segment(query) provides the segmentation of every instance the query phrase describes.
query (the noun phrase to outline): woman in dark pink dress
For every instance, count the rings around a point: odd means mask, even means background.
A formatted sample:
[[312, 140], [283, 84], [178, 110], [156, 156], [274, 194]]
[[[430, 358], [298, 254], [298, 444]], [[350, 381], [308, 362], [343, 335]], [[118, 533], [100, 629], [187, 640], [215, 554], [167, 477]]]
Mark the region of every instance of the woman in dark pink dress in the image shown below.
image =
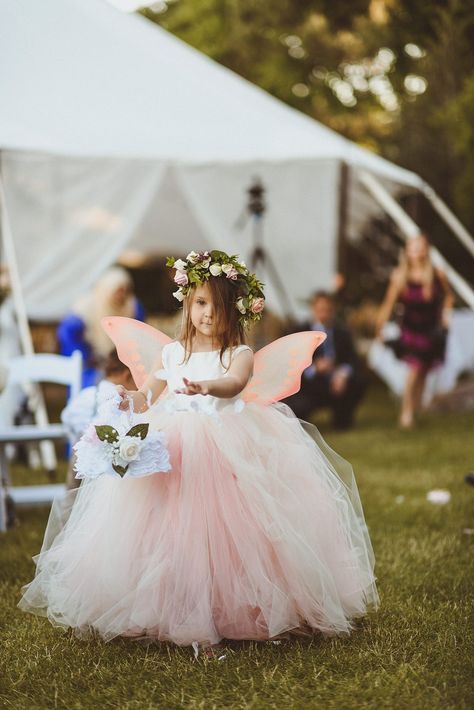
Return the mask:
[[403, 308], [400, 339], [397, 345], [397, 356], [408, 364], [408, 369], [400, 415], [400, 427], [405, 429], [413, 426], [415, 415], [421, 403], [426, 377], [429, 371], [443, 362], [446, 336], [453, 300], [452, 294], [445, 275], [442, 271], [434, 267], [430, 259], [428, 242], [425, 236], [421, 234], [408, 241], [398, 267], [393, 271], [384, 301], [380, 310], [377, 326], [379, 336], [396, 303], [400, 303]]

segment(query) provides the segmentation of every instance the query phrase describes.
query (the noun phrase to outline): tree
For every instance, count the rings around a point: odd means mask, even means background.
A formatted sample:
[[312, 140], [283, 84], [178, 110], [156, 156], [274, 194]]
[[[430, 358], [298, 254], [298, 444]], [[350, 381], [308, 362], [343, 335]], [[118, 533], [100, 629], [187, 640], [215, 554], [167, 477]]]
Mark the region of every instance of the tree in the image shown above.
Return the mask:
[[[416, 172], [426, 179], [453, 208], [469, 229], [474, 229], [474, 174], [472, 157], [474, 98], [474, 0], [354, 0], [350, 3], [321, 0], [175, 0], [159, 4], [162, 12], [143, 11], [145, 15], [197, 48], [289, 104], [303, 111], [349, 138]], [[430, 211], [421, 209], [421, 217], [425, 228], [445, 251], [450, 249], [451, 239]], [[461, 249], [462, 267], [466, 267]]]

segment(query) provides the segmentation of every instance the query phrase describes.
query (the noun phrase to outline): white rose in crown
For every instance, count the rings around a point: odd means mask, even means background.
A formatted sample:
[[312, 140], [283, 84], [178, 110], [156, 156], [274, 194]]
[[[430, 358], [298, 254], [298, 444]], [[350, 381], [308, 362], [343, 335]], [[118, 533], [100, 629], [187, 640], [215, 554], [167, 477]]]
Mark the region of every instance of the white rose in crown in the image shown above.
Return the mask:
[[241, 314], [245, 314], [247, 309], [246, 308], [243, 301], [243, 300], [242, 296], [241, 298], [237, 299], [236, 304], [237, 308]]
[[222, 273], [223, 269], [219, 264], [215, 263], [214, 263], [210, 265], [209, 269], [210, 273], [214, 276], [218, 276]]
[[187, 255], [186, 260], [191, 263], [194, 264], [198, 262], [200, 258], [200, 255], [194, 251], [192, 251]]
[[184, 260], [180, 259], [177, 259], [174, 264], [174, 268], [179, 271], [183, 271], [186, 269], [187, 265], [187, 264]]

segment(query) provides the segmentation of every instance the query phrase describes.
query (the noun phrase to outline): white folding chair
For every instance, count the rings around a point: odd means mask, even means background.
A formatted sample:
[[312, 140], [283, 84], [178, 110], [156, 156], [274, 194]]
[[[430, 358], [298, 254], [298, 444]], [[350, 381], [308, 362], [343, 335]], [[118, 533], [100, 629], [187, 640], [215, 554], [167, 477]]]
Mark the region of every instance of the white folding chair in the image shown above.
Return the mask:
[[[82, 354], [76, 350], [71, 356], [64, 356], [52, 354], [43, 354], [23, 355], [12, 358], [8, 363], [8, 370], [6, 387], [13, 385], [22, 385], [27, 391], [41, 383], [49, 383], [66, 385], [70, 387], [70, 394], [72, 398], [80, 392], [82, 373]], [[10, 444], [67, 440], [68, 434], [66, 427], [62, 424], [49, 424], [45, 425], [34, 425], [0, 426], [0, 532], [5, 531], [7, 526], [6, 515], [6, 502], [7, 488], [10, 483], [9, 469], [6, 448]], [[32, 486], [17, 488], [13, 491], [19, 502], [33, 504], [37, 502], [45, 502], [44, 488], [49, 490], [48, 499], [64, 490], [64, 485], [57, 486]]]
[[71, 389], [71, 398], [75, 397], [81, 390], [82, 364], [82, 356], [80, 351], [76, 351], [70, 356], [45, 353], [38, 353], [31, 355], [21, 355], [13, 358], [8, 362], [7, 387], [11, 384], [27, 385], [31, 383], [50, 383], [68, 385]]

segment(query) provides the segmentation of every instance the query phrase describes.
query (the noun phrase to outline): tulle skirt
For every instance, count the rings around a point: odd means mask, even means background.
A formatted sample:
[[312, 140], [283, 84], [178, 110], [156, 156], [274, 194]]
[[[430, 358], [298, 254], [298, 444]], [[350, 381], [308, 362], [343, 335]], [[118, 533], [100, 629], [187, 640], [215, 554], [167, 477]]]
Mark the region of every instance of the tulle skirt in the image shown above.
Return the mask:
[[54, 625], [73, 628], [80, 635], [95, 631], [107, 640], [120, 635], [171, 641], [180, 645], [217, 643], [221, 638], [266, 640], [290, 631], [308, 629], [330, 634], [349, 632], [352, 620], [378, 604], [372, 550], [350, 466], [327, 446], [314, 427], [298, 421], [286, 405], [262, 406], [249, 403], [240, 414], [230, 408], [215, 416], [193, 412], [148, 412], [147, 420], [167, 434], [173, 470], [138, 479], [118, 479], [104, 476], [83, 482], [78, 490], [67, 494], [75, 499], [68, 513], [63, 502], [54, 504], [41, 552], [36, 559], [36, 576], [25, 589], [19, 605], [23, 610], [47, 616]]

